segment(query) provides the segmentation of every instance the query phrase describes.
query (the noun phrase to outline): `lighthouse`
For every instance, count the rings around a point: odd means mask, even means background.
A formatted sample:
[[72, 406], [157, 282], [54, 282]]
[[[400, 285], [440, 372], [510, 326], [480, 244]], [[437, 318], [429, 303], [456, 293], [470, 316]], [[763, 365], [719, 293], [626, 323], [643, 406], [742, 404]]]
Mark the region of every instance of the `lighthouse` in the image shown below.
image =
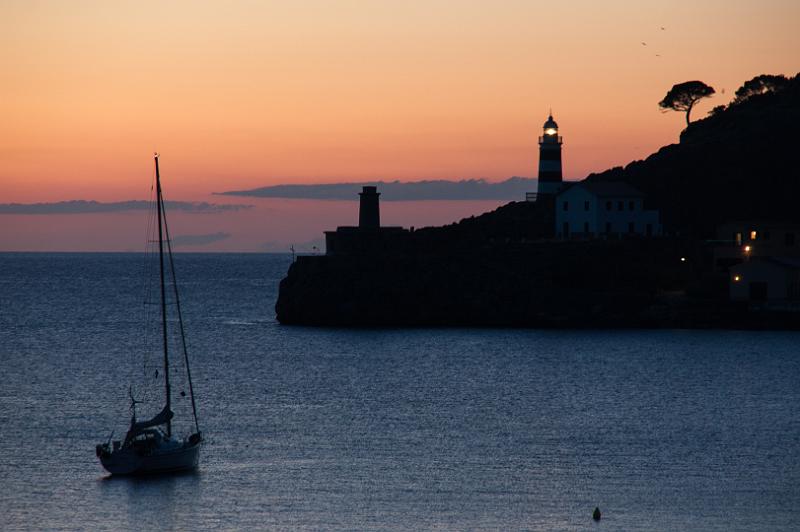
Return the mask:
[[558, 135], [558, 124], [553, 120], [552, 111], [543, 126], [543, 135], [539, 138], [540, 154], [539, 161], [538, 184], [537, 197], [541, 199], [546, 197], [551, 198], [559, 191], [562, 185], [562, 176], [561, 153], [562, 137]]
[[361, 194], [359, 193], [360, 198], [359, 221], [359, 228], [363, 230], [376, 230], [380, 228], [379, 194], [376, 186], [363, 186]]

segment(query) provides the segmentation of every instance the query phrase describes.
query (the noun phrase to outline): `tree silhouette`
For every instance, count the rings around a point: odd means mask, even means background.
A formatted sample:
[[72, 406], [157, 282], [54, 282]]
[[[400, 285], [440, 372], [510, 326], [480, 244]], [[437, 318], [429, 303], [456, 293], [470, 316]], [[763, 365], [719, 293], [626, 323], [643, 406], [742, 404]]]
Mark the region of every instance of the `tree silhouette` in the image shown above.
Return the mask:
[[725, 111], [727, 106], [723, 105], [718, 105], [711, 109], [708, 114], [711, 116], [715, 116]]
[[713, 88], [700, 81], [689, 81], [672, 86], [666, 95], [659, 105], [665, 112], [668, 110], [682, 111], [686, 112], [686, 117], [687, 127], [690, 123], [690, 114], [692, 109], [696, 102], [703, 98], [708, 97], [716, 92]]
[[789, 80], [783, 75], [772, 75], [762, 74], [747, 81], [736, 91], [735, 96], [734, 103], [740, 103], [748, 99], [753, 96], [770, 92], [774, 92], [782, 89], [787, 85]]

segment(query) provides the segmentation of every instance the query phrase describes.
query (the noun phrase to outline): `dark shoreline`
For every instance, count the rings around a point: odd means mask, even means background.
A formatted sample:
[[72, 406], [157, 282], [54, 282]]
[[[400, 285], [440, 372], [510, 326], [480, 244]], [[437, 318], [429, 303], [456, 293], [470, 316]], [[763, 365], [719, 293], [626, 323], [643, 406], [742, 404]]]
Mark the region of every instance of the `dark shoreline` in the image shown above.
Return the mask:
[[[276, 306], [277, 319], [281, 324], [326, 327], [375, 328], [441, 328], [474, 327], [489, 328], [594, 329], [800, 330], [799, 309], [775, 310], [752, 304], [727, 301], [727, 290], [708, 293], [699, 291], [700, 284], [692, 262], [682, 262], [680, 240], [659, 239], [609, 242], [535, 243], [522, 246], [497, 245], [489, 249], [440, 254], [388, 254], [340, 257], [336, 256], [298, 257], [282, 281]], [[724, 276], [712, 284], [724, 288]]]

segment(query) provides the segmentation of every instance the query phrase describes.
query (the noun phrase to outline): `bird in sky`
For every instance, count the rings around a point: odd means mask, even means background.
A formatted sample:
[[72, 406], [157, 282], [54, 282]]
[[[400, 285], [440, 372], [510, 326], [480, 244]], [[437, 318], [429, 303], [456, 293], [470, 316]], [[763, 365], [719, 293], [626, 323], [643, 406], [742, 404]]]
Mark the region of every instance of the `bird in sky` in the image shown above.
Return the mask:
[[665, 27], [661, 26], [660, 28], [663, 32], [665, 29]]
[[644, 46], [647, 46], [647, 43], [646, 42], [642, 42], [640, 43]]

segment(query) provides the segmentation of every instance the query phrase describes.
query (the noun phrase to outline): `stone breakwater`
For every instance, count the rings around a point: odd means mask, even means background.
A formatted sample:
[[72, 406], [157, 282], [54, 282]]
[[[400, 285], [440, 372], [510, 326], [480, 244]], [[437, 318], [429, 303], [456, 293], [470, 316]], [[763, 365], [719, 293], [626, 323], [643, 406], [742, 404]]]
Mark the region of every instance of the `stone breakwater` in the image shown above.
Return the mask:
[[278, 321], [285, 324], [332, 326], [493, 326], [530, 327], [610, 327], [725, 326], [719, 323], [740, 311], [730, 305], [693, 300], [685, 296], [693, 280], [691, 265], [681, 261], [680, 243], [662, 239], [608, 242], [503, 244], [486, 246], [478, 249], [455, 249], [423, 253], [404, 252], [373, 255], [299, 257], [281, 283], [276, 309]]

